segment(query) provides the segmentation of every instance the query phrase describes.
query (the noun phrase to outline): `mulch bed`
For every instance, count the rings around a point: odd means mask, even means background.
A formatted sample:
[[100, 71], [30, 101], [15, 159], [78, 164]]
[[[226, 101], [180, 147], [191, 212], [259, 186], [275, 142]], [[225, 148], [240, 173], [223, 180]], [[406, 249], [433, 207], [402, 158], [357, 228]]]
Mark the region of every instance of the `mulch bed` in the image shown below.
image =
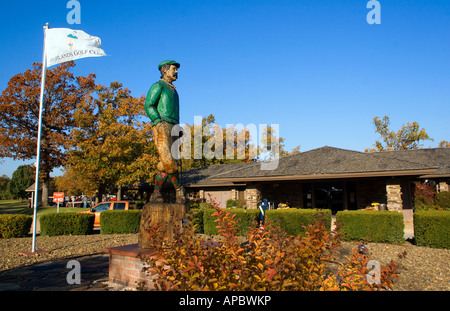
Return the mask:
[[[450, 291], [450, 250], [444, 249], [436, 249], [425, 247], [419, 247], [407, 242], [405, 244], [397, 245], [378, 243], [367, 243], [370, 259], [379, 261], [381, 265], [388, 263], [392, 260], [401, 262], [400, 279], [395, 283], [394, 290], [401, 291]], [[101, 253], [107, 248], [137, 243], [137, 234], [107, 235], [96, 234], [85, 236], [75, 236], [37, 237], [36, 242], [37, 249], [47, 250], [49, 253], [26, 257], [17, 253], [31, 251], [32, 238], [27, 238], [0, 239], [0, 271], [10, 270], [19, 267], [42, 262], [74, 257], [84, 256]], [[357, 247], [357, 243], [343, 242], [341, 253], [351, 255], [351, 248]], [[406, 250], [406, 258], [399, 260], [398, 255]]]

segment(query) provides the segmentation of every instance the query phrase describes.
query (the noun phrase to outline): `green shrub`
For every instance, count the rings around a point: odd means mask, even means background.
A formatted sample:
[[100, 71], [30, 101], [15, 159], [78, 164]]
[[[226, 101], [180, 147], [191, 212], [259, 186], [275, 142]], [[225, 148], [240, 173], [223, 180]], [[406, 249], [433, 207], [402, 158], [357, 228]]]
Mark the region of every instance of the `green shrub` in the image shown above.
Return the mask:
[[192, 202], [188, 202], [188, 204], [190, 209], [197, 209], [199, 208], [199, 204], [198, 202], [190, 201]]
[[39, 218], [40, 223], [41, 235], [44, 236], [73, 235], [88, 235], [93, 233], [93, 226], [95, 218], [95, 214], [73, 213], [59, 213], [55, 214], [51, 214], [43, 215]]
[[6, 214], [4, 215], [0, 215], [0, 238], [15, 238], [26, 237], [30, 231], [33, 218], [30, 216], [19, 214]]
[[266, 221], [271, 222], [275, 224], [279, 223], [280, 227], [288, 233], [288, 234], [296, 236], [302, 234], [306, 231], [305, 227], [312, 223], [316, 220], [319, 215], [323, 215], [328, 230], [332, 229], [331, 228], [331, 210], [299, 209], [291, 208], [293, 209], [284, 209], [266, 210]]
[[134, 201], [134, 202], [136, 206], [136, 209], [140, 209], [139, 210], [143, 208], [144, 204], [144, 202], [139, 200], [138, 200]]
[[[236, 218], [234, 220], [238, 222], [238, 231], [236, 235], [243, 236], [249, 231], [249, 227], [253, 228], [257, 225], [258, 221], [259, 214], [259, 210], [254, 209], [250, 210], [238, 209], [225, 209], [223, 210], [232, 214], [236, 214]], [[210, 217], [217, 210], [213, 209], [207, 209], [203, 211], [203, 225], [205, 234], [214, 235], [218, 235], [217, 223], [213, 221], [215, 221], [218, 217]]]
[[211, 209], [213, 208], [213, 204], [211, 203], [206, 202], [203, 202], [199, 203], [199, 208], [204, 210], [205, 209]]
[[100, 214], [100, 230], [101, 234], [118, 234], [139, 233], [140, 219], [141, 210], [111, 210], [109, 211], [105, 211]]
[[427, 199], [425, 196], [419, 195], [415, 197], [414, 198], [414, 209], [416, 210], [420, 210], [437, 209], [437, 206], [434, 205], [434, 198], [433, 200]]
[[244, 199], [239, 199], [237, 200], [236, 201], [236, 208], [245, 208], [246, 206], [246, 200]]
[[435, 205], [428, 205], [424, 204], [420, 204], [416, 206], [415, 207], [415, 211], [422, 211], [435, 210], [439, 210], [439, 207]]
[[364, 210], [360, 211], [339, 211], [336, 215], [336, 221], [338, 226], [341, 226], [339, 233], [343, 235], [343, 239], [349, 241], [359, 241], [364, 240], [369, 242], [384, 243], [400, 243], [404, 242], [404, 223], [402, 213], [386, 211], [369, 211]]
[[[281, 228], [291, 235], [298, 235], [305, 232], [304, 226], [306, 226], [314, 222], [320, 214], [323, 214], [328, 230], [330, 230], [331, 224], [331, 210], [325, 210], [296, 209], [281, 209], [277, 210], [266, 210], [266, 221], [269, 221], [276, 225], [279, 224]], [[225, 209], [223, 210], [237, 215], [235, 219], [238, 223], [238, 231], [237, 235], [244, 236], [250, 230], [249, 227], [254, 228], [259, 225], [259, 221], [260, 213], [259, 209]], [[203, 226], [205, 234], [215, 235], [218, 234], [217, 223], [213, 222], [218, 218], [210, 216], [215, 212], [215, 209], [204, 210], [203, 217]]]
[[226, 206], [227, 208], [236, 207], [236, 200], [232, 199], [228, 199], [226, 202]]
[[442, 209], [446, 211], [450, 211], [450, 192], [448, 191], [442, 191], [444, 192], [440, 192], [435, 195], [435, 203]]
[[194, 232], [201, 234], [205, 233], [204, 232], [203, 217], [204, 210], [202, 210], [198, 208], [193, 208], [189, 211], [193, 224], [197, 225], [196, 231]]
[[417, 245], [439, 248], [450, 248], [450, 211], [419, 211], [414, 213], [414, 234]]
[[414, 185], [414, 208], [416, 209], [421, 206], [423, 205], [430, 206], [434, 204], [435, 195], [436, 193], [435, 191], [430, 185], [426, 183], [416, 182]]

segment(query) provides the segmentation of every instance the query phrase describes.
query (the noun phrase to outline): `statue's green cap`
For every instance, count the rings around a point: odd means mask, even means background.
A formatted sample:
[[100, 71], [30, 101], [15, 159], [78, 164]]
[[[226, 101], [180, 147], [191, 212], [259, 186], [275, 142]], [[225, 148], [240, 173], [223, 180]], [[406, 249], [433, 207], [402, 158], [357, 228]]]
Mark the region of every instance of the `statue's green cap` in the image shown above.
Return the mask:
[[160, 70], [162, 66], [167, 65], [174, 65], [178, 68], [180, 68], [180, 64], [176, 62], [173, 60], [167, 60], [162, 62], [161, 62], [158, 67], [159, 71]]

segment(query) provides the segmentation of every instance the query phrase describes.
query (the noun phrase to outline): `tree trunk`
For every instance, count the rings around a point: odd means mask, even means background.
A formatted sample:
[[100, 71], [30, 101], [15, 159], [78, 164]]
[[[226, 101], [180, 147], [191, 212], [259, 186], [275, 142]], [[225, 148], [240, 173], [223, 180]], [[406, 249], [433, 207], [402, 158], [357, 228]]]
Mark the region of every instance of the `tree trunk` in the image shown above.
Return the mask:
[[42, 185], [42, 189], [41, 206], [44, 207], [48, 207], [49, 188], [50, 174], [46, 172], [45, 171]]
[[121, 201], [122, 199], [122, 186], [119, 185], [118, 187], [117, 196], [117, 201]]
[[48, 207], [48, 183], [44, 182], [42, 184], [42, 189], [41, 206], [44, 207]]
[[104, 192], [105, 194], [105, 189], [106, 189], [105, 185], [101, 184], [98, 188], [96, 197], [95, 204], [97, 204], [101, 202], [102, 202], [103, 196]]

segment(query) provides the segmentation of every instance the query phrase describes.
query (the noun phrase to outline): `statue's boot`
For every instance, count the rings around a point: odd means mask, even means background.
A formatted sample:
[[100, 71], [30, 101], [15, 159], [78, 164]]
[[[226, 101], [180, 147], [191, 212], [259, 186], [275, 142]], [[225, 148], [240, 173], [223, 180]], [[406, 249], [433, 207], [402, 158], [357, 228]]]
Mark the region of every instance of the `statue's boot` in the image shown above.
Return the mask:
[[163, 203], [163, 198], [161, 192], [157, 191], [159, 192], [153, 192], [150, 198], [150, 202], [159, 203]]

